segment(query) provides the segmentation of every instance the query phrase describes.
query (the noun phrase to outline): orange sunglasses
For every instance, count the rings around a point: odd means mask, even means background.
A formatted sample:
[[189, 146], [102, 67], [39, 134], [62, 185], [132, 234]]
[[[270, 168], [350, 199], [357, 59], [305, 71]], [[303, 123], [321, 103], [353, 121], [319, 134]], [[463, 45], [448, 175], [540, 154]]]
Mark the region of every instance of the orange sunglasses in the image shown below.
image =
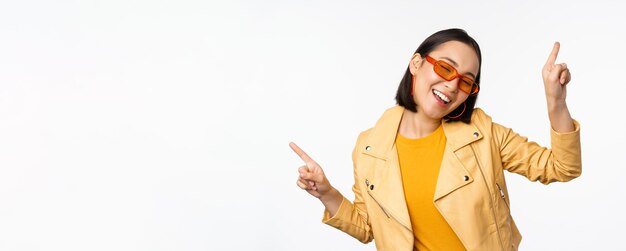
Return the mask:
[[447, 81], [450, 81], [457, 78], [460, 78], [458, 84], [458, 88], [462, 91], [468, 94], [473, 95], [477, 94], [479, 91], [479, 86], [477, 82], [473, 79], [467, 76], [461, 75], [458, 72], [453, 66], [444, 61], [440, 60], [436, 60], [426, 54], [426, 59], [429, 63], [433, 64], [433, 69], [436, 74]]

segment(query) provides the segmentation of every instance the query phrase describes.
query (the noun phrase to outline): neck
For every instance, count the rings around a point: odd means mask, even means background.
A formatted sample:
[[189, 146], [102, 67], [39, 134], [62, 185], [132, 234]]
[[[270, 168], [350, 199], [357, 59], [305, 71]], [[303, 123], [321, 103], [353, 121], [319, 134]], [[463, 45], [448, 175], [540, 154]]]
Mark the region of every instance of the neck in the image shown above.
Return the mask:
[[432, 133], [441, 125], [442, 121], [441, 119], [435, 119], [429, 118], [422, 113], [416, 113], [408, 110], [404, 110], [403, 114], [398, 131], [402, 136], [415, 139], [424, 137], [429, 135]]

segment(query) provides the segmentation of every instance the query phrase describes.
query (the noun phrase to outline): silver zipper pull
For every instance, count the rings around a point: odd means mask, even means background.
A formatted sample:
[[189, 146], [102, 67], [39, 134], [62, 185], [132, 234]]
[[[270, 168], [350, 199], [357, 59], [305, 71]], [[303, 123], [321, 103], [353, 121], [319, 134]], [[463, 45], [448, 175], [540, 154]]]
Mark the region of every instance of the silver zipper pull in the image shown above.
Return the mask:
[[502, 198], [504, 199], [505, 197], [505, 195], [503, 191], [498, 183], [496, 183], [497, 188], [498, 187], [501, 197]]

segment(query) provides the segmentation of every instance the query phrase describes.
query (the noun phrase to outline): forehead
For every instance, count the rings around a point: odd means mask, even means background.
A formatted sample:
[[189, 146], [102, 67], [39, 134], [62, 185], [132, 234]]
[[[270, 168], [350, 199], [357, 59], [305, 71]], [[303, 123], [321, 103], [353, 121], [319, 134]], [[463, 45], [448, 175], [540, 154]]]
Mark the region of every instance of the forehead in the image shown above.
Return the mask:
[[455, 66], [459, 72], [464, 73], [471, 73], [477, 75], [479, 67], [479, 63], [477, 54], [471, 46], [461, 42], [457, 41], [449, 41], [436, 47], [429, 55], [434, 58], [438, 60], [443, 60]]

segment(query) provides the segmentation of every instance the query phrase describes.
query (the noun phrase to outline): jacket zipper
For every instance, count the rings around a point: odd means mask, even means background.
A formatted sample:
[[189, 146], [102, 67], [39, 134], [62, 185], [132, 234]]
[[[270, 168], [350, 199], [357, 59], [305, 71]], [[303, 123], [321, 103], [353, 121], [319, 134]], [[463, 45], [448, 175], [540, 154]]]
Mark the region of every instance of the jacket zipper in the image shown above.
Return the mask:
[[510, 208], [510, 205], [509, 207], [507, 200], [506, 202], [506, 197], [501, 187], [497, 182], [496, 185], [499, 190], [501, 197], [503, 200], [507, 207], [508, 208]]
[[[510, 207], [507, 201], [506, 202], [506, 197], [504, 193], [502, 188], [501, 187], [497, 182], [496, 185], [498, 187], [501, 197], [508, 209], [510, 215]], [[510, 226], [511, 224], [512, 226], [511, 222], [512, 218], [509, 214], [509, 216], [507, 216], [507, 220]], [[511, 233], [509, 242], [510, 240], [511, 246], [513, 242], [513, 240], [512, 242], [513, 234], [514, 233]]]
[[387, 211], [386, 210], [376, 198], [371, 194], [369, 190], [367, 190], [367, 192], [374, 201], [378, 204], [381, 209], [385, 214], [388, 217], [386, 218], [391, 218]]
[[[495, 208], [492, 200], [490, 199], [489, 200], [493, 218], [496, 228], [498, 240], [502, 250], [505, 250], [500, 234], [500, 227], [499, 227]], [[484, 175], [482, 166], [481, 165], [477, 155], [476, 156], [475, 146], [472, 144], [470, 144], [470, 147], [474, 156], [476, 162], [478, 166], [481, 173], [482, 178], [486, 185], [488, 184]], [[490, 197], [491, 199], [491, 194], [489, 192], [489, 199]], [[487, 186], [488, 191], [489, 191], [489, 187]]]
[[405, 225], [400, 223], [400, 222], [396, 217], [392, 217], [392, 216], [382, 205], [370, 191], [371, 190], [366, 190], [369, 196], [376, 202], [383, 212], [387, 217], [389, 219], [393, 218], [395, 220], [408, 230], [412, 232], [413, 230]]

